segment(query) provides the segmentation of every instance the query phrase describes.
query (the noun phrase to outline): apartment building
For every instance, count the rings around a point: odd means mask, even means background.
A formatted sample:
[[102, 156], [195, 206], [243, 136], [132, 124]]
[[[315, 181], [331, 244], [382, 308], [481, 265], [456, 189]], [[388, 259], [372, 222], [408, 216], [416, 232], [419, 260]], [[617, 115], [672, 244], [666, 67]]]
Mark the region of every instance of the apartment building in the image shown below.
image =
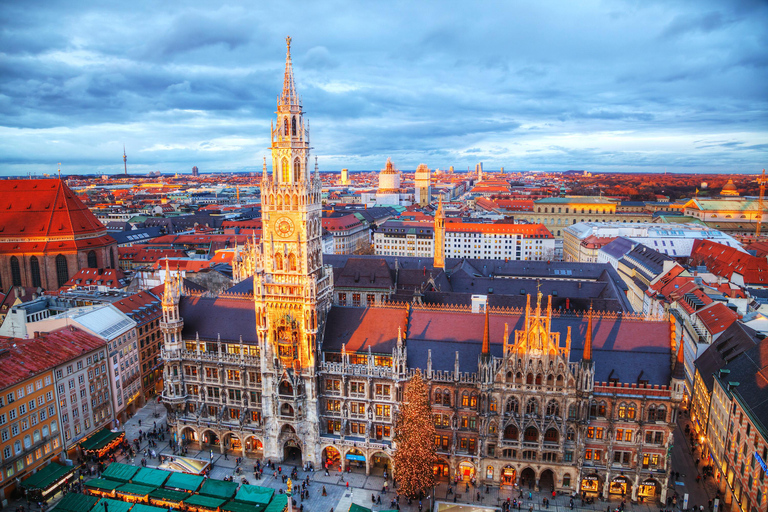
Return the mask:
[[444, 249], [446, 258], [496, 259], [497, 260], [526, 260], [549, 261], [556, 259], [555, 237], [547, 228], [540, 224], [505, 224], [453, 223], [447, 222], [445, 226], [445, 244]]
[[414, 222], [390, 220], [381, 225], [374, 235], [375, 255], [385, 255], [432, 258], [434, 254], [434, 228], [432, 222]]

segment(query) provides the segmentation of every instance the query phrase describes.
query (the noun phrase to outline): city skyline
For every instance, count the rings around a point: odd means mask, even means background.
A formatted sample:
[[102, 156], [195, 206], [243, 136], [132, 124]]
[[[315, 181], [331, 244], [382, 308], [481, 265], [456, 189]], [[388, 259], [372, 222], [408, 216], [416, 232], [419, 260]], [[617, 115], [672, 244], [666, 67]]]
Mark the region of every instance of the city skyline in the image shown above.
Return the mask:
[[400, 4], [396, 6], [318, 5], [287, 13], [278, 4], [210, 9], [203, 4], [157, 7], [149, 2], [126, 8], [51, 2], [43, 13], [30, 14], [12, 4], [0, 7], [0, 15], [15, 28], [4, 33], [5, 79], [0, 86], [0, 176], [55, 173], [59, 161], [64, 174], [123, 174], [123, 143], [127, 148], [129, 174], [189, 172], [194, 164], [203, 172], [261, 170], [261, 157], [268, 154], [267, 121], [272, 117], [285, 36], [292, 35], [297, 84], [313, 121], [312, 142], [322, 171], [381, 169], [389, 156], [400, 169], [409, 170], [424, 162], [431, 168], [467, 168], [482, 160], [487, 169], [558, 171], [585, 169], [590, 171], [756, 173], [764, 166], [767, 144], [764, 43], [766, 6], [757, 2], [680, 4], [652, 3], [591, 4], [491, 5], [479, 10], [473, 7]]

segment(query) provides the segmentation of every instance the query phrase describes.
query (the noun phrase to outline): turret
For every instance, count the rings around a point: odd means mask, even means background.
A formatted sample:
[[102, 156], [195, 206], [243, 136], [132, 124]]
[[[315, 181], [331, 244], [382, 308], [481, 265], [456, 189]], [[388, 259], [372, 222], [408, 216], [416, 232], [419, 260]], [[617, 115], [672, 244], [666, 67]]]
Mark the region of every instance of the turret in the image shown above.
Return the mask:
[[434, 219], [434, 255], [433, 266], [436, 268], [445, 269], [445, 255], [444, 251], [445, 243], [445, 216], [442, 201], [442, 197], [440, 197], [437, 211], [436, 211]]

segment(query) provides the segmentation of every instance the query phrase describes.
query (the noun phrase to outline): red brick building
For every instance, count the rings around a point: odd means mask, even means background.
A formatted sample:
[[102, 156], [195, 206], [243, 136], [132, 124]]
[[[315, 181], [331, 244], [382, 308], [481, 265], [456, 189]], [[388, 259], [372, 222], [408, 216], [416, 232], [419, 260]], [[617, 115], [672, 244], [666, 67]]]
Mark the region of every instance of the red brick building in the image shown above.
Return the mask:
[[114, 268], [118, 262], [116, 241], [107, 233], [106, 229], [61, 179], [45, 179], [25, 180], [0, 180], [0, 289], [7, 289], [12, 286], [41, 287], [47, 290], [57, 290], [82, 268]]

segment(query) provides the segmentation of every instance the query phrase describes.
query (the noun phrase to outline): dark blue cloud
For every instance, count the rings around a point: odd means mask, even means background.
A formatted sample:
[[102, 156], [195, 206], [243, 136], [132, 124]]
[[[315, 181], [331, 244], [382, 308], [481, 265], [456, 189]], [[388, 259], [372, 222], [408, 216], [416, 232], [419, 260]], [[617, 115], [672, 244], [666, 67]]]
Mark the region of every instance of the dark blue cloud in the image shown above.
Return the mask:
[[120, 172], [123, 142], [127, 147], [132, 171], [187, 171], [195, 164], [208, 170], [257, 169], [269, 143], [269, 125], [282, 84], [285, 35], [292, 35], [296, 79], [312, 129], [312, 141], [323, 168], [379, 169], [390, 154], [404, 170], [423, 162], [433, 167], [465, 168], [482, 159], [488, 168], [647, 170], [652, 169], [753, 172], [763, 167], [768, 151], [768, 54], [768, 6], [760, 0], [679, 2], [630, 0], [602, 4], [555, 2], [526, 3], [416, 2], [251, 2], [211, 6], [207, 2], [161, 3], [146, 0], [114, 5], [82, 0], [48, 0], [32, 8], [12, 1], [0, 5], [0, 174], [53, 171], [60, 160], [69, 172]]

